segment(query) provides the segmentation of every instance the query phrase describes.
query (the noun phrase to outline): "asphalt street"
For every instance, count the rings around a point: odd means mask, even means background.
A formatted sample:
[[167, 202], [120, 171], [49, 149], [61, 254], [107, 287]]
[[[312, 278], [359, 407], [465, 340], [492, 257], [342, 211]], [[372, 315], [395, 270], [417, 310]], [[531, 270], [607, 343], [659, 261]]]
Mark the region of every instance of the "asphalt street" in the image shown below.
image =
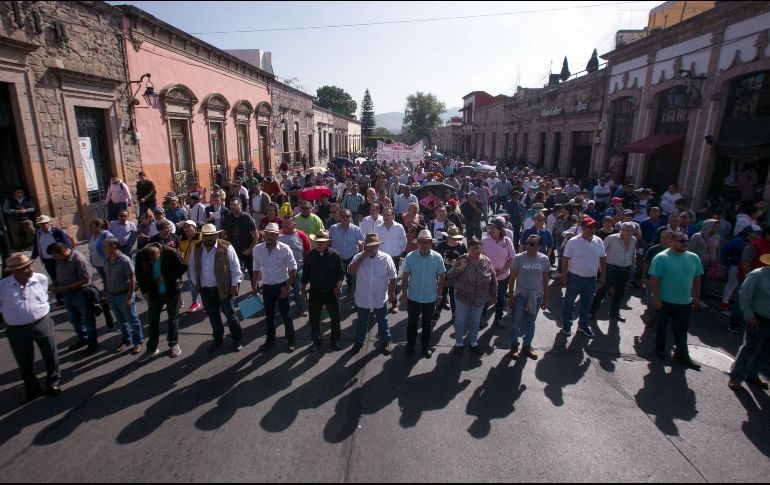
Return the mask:
[[726, 318], [713, 307], [694, 312], [690, 339], [692, 356], [706, 365], [699, 373], [653, 356], [653, 329], [641, 321], [642, 306], [636, 289], [622, 311], [628, 322], [609, 325], [606, 301], [593, 328], [597, 338], [560, 335], [557, 321], [561, 300], [556, 282], [548, 310], [539, 314], [534, 345], [540, 359], [511, 361], [508, 357], [510, 321], [504, 331], [490, 325], [480, 332], [485, 355], [451, 355], [454, 331], [444, 310], [434, 330], [435, 355], [430, 359], [405, 355], [406, 312], [388, 316], [396, 347], [391, 357], [380, 354], [373, 320], [366, 346], [357, 355], [350, 354], [355, 318], [351, 311], [351, 297], [343, 293], [343, 350], [334, 352], [326, 339], [323, 350], [311, 354], [307, 318], [296, 319], [297, 351], [287, 354], [281, 326], [276, 349], [264, 355], [258, 350], [265, 336], [264, 316], [244, 321], [244, 350], [234, 354], [227, 345], [210, 355], [211, 328], [203, 312], [182, 316], [180, 339], [183, 354], [177, 359], [170, 358], [161, 332], [161, 355], [145, 364], [136, 364], [136, 356], [111, 352], [120, 343], [120, 332], [108, 330], [99, 317], [100, 351], [89, 357], [65, 351], [76, 338], [63, 310], [54, 313], [61, 360], [63, 393], [57, 398], [44, 397], [19, 408], [23, 390], [8, 344], [0, 345], [0, 476], [4, 482], [79, 481], [353, 481], [767, 481], [770, 471], [770, 396], [754, 386], [738, 394], [728, 389], [726, 372], [742, 338], [726, 331]]

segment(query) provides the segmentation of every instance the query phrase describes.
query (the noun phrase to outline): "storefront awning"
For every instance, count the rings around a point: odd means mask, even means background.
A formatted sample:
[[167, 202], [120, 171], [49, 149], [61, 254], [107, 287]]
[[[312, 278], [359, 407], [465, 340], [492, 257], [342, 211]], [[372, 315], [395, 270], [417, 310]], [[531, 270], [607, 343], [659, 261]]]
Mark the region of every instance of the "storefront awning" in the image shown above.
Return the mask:
[[750, 149], [760, 147], [770, 147], [770, 118], [765, 118], [739, 119], [726, 119], [722, 124], [715, 146], [723, 151], [729, 151], [738, 149]]
[[686, 134], [653, 134], [624, 146], [622, 152], [652, 154], [678, 154], [683, 152]]

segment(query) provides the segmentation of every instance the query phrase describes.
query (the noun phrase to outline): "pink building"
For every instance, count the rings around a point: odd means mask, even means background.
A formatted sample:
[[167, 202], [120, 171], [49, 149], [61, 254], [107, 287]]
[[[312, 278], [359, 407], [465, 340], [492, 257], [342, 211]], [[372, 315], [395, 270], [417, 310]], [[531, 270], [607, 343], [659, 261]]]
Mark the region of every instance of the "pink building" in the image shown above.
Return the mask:
[[272, 137], [271, 120], [272, 114], [270, 86], [274, 78], [268, 52], [262, 55], [260, 68], [212, 46], [134, 7], [120, 6], [124, 13], [125, 55], [131, 81], [137, 81], [148, 72], [155, 91], [160, 95], [156, 106], [150, 106], [141, 98], [148, 85], [145, 81], [131, 86], [140, 102], [134, 108], [134, 132], [140, 146], [143, 171], [156, 185], [159, 204], [167, 191], [184, 193], [196, 186], [210, 189], [219, 172], [227, 179], [232, 179], [235, 167], [242, 161], [247, 169], [253, 167], [263, 173], [272, 167], [270, 144]]

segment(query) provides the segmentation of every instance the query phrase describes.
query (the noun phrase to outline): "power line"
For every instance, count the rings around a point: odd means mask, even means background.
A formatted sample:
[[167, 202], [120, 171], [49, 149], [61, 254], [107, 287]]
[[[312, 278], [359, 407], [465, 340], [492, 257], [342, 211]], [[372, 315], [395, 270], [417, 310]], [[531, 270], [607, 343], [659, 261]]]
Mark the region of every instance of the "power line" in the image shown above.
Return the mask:
[[621, 2], [597, 4], [579, 6], [539, 9], [514, 12], [504, 12], [462, 16], [419, 19], [409, 19], [388, 21], [346, 24], [294, 27], [287, 27], [263, 29], [236, 30], [228, 31], [194, 32], [190, 34], [194, 35], [202, 35], [244, 33], [266, 32], [321, 29], [372, 26], [398, 24], [430, 22], [452, 20], [492, 17], [499, 16], [511, 16], [527, 14], [601, 7], [605, 7], [632, 4], [636, 2], [630, 1]]

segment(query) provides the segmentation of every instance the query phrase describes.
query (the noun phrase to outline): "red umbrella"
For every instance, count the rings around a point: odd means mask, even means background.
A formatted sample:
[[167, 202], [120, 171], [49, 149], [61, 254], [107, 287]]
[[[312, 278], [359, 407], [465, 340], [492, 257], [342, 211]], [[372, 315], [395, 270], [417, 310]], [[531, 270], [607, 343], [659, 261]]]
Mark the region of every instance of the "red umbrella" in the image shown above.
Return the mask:
[[315, 186], [313, 187], [307, 187], [301, 190], [299, 196], [305, 200], [312, 201], [320, 200], [323, 195], [331, 196], [333, 191], [329, 188], [324, 186]]

